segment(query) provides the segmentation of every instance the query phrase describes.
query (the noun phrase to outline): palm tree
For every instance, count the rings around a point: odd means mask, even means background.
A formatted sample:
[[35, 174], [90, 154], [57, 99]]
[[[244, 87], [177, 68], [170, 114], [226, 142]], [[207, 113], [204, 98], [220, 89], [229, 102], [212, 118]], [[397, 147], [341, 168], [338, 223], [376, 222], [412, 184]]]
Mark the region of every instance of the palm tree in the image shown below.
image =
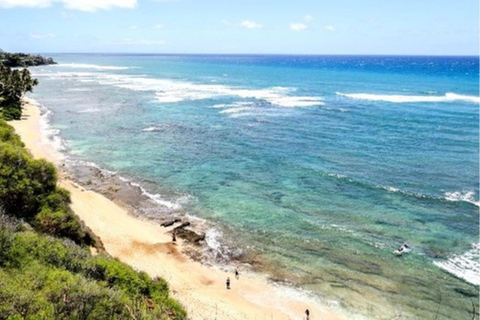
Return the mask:
[[31, 92], [34, 86], [38, 84], [37, 79], [33, 79], [30, 74], [29, 70], [25, 69], [21, 70], [13, 70], [8, 67], [0, 66], [0, 110], [5, 118], [10, 119], [19, 119], [21, 116], [21, 100], [26, 92]]

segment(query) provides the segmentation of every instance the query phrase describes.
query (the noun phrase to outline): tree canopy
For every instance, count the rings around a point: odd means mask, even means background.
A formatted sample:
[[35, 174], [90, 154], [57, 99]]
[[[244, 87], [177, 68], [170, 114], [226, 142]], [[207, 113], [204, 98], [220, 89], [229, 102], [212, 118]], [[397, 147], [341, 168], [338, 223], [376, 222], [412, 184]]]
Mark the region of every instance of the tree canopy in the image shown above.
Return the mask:
[[11, 53], [5, 52], [0, 49], [0, 65], [11, 67], [26, 67], [44, 65], [53, 64], [57, 63], [50, 57], [44, 57], [40, 55], [35, 55], [23, 53]]
[[32, 78], [28, 69], [18, 70], [20, 69], [11, 69], [10, 67], [0, 66], [0, 116], [7, 120], [16, 119], [20, 119], [22, 114], [21, 99], [26, 92], [31, 92], [34, 86], [38, 84], [37, 79]]

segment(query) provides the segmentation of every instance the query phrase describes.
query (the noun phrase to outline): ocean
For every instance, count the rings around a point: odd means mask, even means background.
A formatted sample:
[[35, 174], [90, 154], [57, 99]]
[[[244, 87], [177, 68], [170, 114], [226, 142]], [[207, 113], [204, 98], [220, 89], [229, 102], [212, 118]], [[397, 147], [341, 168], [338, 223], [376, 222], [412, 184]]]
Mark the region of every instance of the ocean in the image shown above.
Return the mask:
[[[473, 308], [478, 311], [478, 291], [480, 283], [479, 240], [479, 57], [216, 55], [54, 54], [57, 65], [30, 68], [40, 83], [29, 96], [42, 104], [45, 134], [64, 155], [67, 165], [95, 167], [136, 187], [155, 205], [136, 204], [138, 213], [159, 220], [177, 217], [200, 221], [206, 234], [205, 254], [210, 263], [222, 264], [243, 263], [269, 275], [271, 279], [328, 302], [330, 306], [374, 319], [472, 319]], [[413, 250], [398, 257], [392, 253], [406, 242]]]

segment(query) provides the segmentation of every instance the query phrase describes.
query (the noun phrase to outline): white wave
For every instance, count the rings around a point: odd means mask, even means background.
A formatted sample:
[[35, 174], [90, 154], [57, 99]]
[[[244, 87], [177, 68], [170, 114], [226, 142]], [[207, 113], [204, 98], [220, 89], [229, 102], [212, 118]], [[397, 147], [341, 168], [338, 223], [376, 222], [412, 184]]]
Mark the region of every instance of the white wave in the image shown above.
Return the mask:
[[[263, 117], [261, 118], [267, 117], [271, 118], [272, 117], [278, 117], [283, 116], [286, 114], [277, 112], [272, 112], [273, 110], [264, 111], [260, 110], [252, 110], [251, 112], [247, 112], [229, 113], [228, 116], [230, 118], [234, 118], [255, 117]], [[257, 123], [267, 122], [264, 120], [259, 120], [257, 119], [256, 123], [259, 124]]]
[[73, 79], [83, 82], [95, 82], [104, 85], [110, 85], [136, 91], [154, 91], [157, 102], [166, 103], [173, 103], [182, 101], [210, 99], [221, 97], [238, 97], [244, 99], [254, 99], [264, 101], [277, 106], [284, 107], [307, 107], [323, 105], [323, 99], [319, 97], [309, 96], [294, 96], [286, 95], [290, 92], [295, 91], [295, 88], [275, 87], [260, 89], [248, 89], [224, 85], [212, 84], [199, 84], [176, 80], [147, 78], [143, 76], [134, 76], [115, 74], [83, 72], [57, 72], [41, 74], [49, 77]]
[[479, 261], [480, 257], [480, 243], [472, 243], [472, 249], [460, 255], [454, 255], [446, 261], [434, 261], [434, 264], [452, 274], [467, 281], [475, 285], [480, 285], [480, 265]]
[[68, 145], [66, 141], [61, 138], [59, 129], [53, 128], [50, 124], [50, 120], [52, 113], [50, 110], [36, 102], [35, 100], [29, 99], [30, 102], [36, 104], [40, 108], [41, 114], [39, 122], [40, 128], [42, 144], [43, 143], [52, 145], [57, 154], [56, 154], [62, 161], [65, 157], [63, 152], [68, 151]]
[[51, 66], [58, 67], [63, 67], [81, 69], [86, 69], [105, 70], [124, 70], [129, 69], [132, 67], [118, 66], [114, 66], [96, 65], [92, 64], [74, 63], [65, 63], [63, 64], [59, 64], [53, 65]]
[[401, 190], [401, 189], [390, 186], [377, 185], [374, 187], [381, 189], [388, 191], [388, 192], [397, 193], [407, 196], [411, 197], [415, 197], [421, 199], [431, 199], [440, 200], [443, 198], [432, 197], [424, 194], [412, 192], [411, 191]]
[[302, 96], [298, 97], [294, 96], [279, 96], [277, 97], [271, 97], [268, 101], [272, 103], [272, 104], [276, 104], [285, 107], [308, 107], [315, 106], [324, 105], [321, 98], [315, 97]]
[[429, 96], [407, 95], [385, 95], [377, 94], [359, 93], [349, 94], [337, 92], [336, 95], [347, 97], [353, 99], [365, 100], [374, 101], [381, 101], [397, 103], [424, 102], [449, 102], [460, 101], [474, 103], [480, 103], [480, 97], [474, 96], [463, 95], [452, 93], [447, 93], [443, 96]]
[[235, 107], [237, 108], [233, 108], [225, 109], [219, 112], [220, 113], [225, 113], [229, 114], [236, 113], [243, 113], [243, 112], [255, 110], [255, 108], [251, 107]]
[[31, 71], [32, 75], [36, 77], [46, 77], [52, 79], [79, 79], [77, 80], [88, 78], [93, 78], [100, 73], [88, 72], [39, 72]]
[[384, 187], [385, 190], [392, 192], [400, 192], [400, 189], [394, 187], [388, 186]]
[[216, 253], [217, 253], [221, 255], [225, 258], [223, 251], [223, 247], [220, 241], [221, 236], [222, 236], [220, 231], [214, 228], [210, 228], [206, 230], [205, 235], [205, 241], [208, 247]]
[[152, 127], [148, 127], [141, 130], [143, 132], [152, 132], [158, 130], [158, 128], [154, 126], [150, 126]]
[[213, 108], [215, 109], [222, 108], [226, 108], [231, 105], [227, 104], [216, 104], [211, 106], [207, 107], [209, 108]]
[[101, 112], [102, 110], [98, 108], [89, 108], [82, 110], [76, 112], [79, 113], [92, 113]]
[[117, 172], [103, 168], [99, 166], [95, 163], [90, 161], [69, 158], [65, 160], [65, 162], [71, 165], [76, 166], [91, 167], [99, 170], [103, 175], [103, 176], [108, 178], [117, 174]]
[[144, 132], [148, 132], [163, 131], [167, 130], [171, 128], [172, 128], [172, 126], [168, 124], [157, 124], [159, 125], [150, 126], [142, 129], [141, 131]]
[[[174, 210], [180, 209], [180, 205], [177, 204], [166, 200], [162, 198], [160, 194], [154, 194], [150, 193], [139, 184], [134, 182], [128, 182], [133, 186], [137, 187], [141, 190], [142, 194], [146, 196], [158, 204], [168, 208]], [[123, 179], [124, 181], [128, 181], [129, 180]]]
[[476, 200], [475, 197], [475, 192], [473, 191], [467, 191], [459, 192], [461, 191], [457, 191], [453, 192], [445, 192], [444, 196], [446, 200], [451, 201], [462, 201], [467, 202], [473, 204], [478, 207], [480, 207], [480, 201]]
[[210, 108], [218, 109], [227, 108], [233, 108], [235, 107], [248, 106], [253, 104], [250, 102], [234, 102], [236, 103], [224, 104], [217, 104], [207, 107]]
[[340, 179], [345, 179], [348, 177], [345, 175], [334, 173], [326, 173], [326, 175], [332, 177]]
[[74, 92], [89, 92], [93, 90], [89, 88], [70, 88], [65, 91]]

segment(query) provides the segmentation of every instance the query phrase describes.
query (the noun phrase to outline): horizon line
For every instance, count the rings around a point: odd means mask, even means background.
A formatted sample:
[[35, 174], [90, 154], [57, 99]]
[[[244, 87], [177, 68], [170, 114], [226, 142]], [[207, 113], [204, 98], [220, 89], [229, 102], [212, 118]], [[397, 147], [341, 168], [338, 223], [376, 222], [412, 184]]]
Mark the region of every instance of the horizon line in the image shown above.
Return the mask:
[[108, 55], [108, 54], [115, 55], [188, 55], [195, 56], [193, 55], [229, 56], [305, 56], [369, 56], [402, 57], [475, 57], [480, 58], [480, 54], [396, 54], [390, 53], [392, 54], [362, 53], [347, 54], [341, 53], [171, 53], [149, 52], [26, 52], [24, 53], [37, 54], [65, 54]]

